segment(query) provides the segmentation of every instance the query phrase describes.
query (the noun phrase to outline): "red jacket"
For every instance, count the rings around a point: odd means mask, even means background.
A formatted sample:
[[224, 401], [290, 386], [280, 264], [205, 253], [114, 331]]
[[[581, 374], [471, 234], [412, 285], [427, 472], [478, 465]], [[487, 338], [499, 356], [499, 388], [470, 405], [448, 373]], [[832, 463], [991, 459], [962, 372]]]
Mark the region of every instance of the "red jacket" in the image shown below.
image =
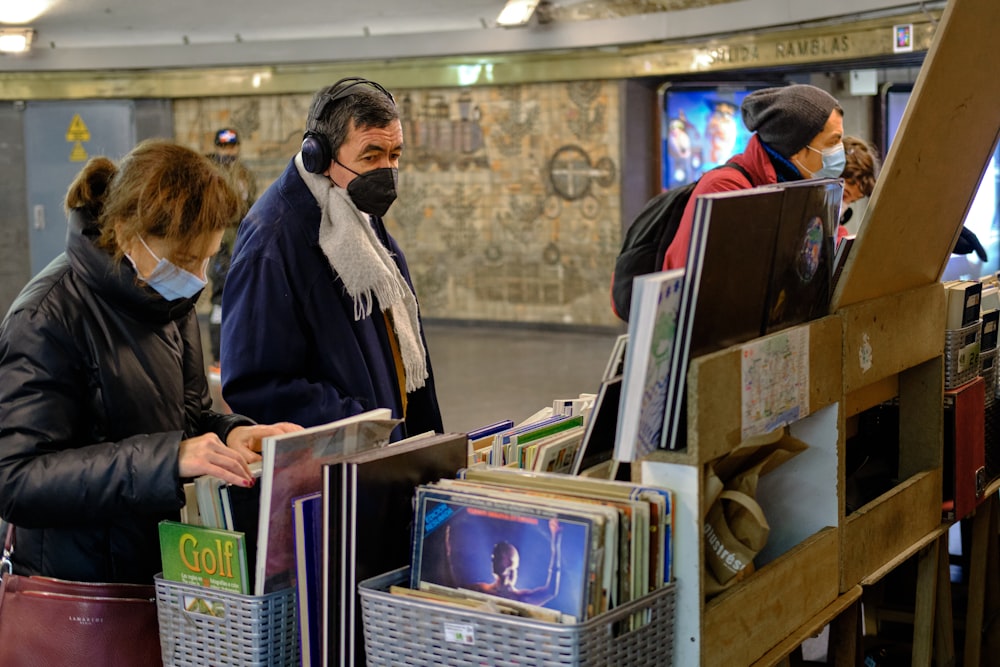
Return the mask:
[[751, 183], [736, 169], [723, 168], [707, 171], [699, 180], [686, 206], [677, 232], [664, 257], [663, 270], [685, 267], [690, 240], [697, 195], [719, 192], [741, 190], [763, 185], [778, 183], [777, 174], [766, 151], [755, 133], [751, 137], [744, 152], [733, 157], [730, 161], [744, 168], [751, 177]]

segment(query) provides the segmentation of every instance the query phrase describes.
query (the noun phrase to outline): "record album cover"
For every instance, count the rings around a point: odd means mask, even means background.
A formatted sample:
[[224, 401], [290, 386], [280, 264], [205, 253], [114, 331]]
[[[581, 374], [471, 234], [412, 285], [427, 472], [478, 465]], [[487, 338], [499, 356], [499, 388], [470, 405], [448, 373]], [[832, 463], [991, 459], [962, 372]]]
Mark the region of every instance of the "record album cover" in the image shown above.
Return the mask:
[[422, 490], [418, 496], [417, 517], [411, 587], [419, 588], [422, 581], [488, 593], [556, 610], [581, 620], [586, 617], [592, 523], [586, 516], [502, 500], [492, 501], [484, 498]]
[[834, 247], [843, 191], [840, 179], [823, 179], [780, 184], [783, 195], [765, 315], [761, 336], [824, 316], [828, 313], [832, 287]]

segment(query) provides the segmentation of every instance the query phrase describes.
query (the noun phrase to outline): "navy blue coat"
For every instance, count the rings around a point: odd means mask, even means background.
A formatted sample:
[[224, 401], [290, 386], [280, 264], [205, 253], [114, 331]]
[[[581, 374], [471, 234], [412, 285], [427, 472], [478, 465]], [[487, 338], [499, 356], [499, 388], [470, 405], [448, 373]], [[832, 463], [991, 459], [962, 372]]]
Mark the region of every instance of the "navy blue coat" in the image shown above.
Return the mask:
[[[266, 190], [241, 223], [223, 296], [221, 372], [224, 398], [234, 411], [263, 422], [290, 421], [307, 427], [322, 424], [376, 408], [390, 408], [394, 418], [403, 418], [400, 391], [384, 318], [376, 304], [371, 316], [355, 322], [353, 302], [319, 246], [320, 207], [291, 161], [282, 175]], [[405, 426], [394, 431], [392, 440], [429, 430], [442, 431], [442, 426], [429, 359], [427, 385], [409, 395]], [[380, 218], [371, 218], [376, 234], [389, 249], [407, 282], [411, 282], [403, 253], [386, 231]]]

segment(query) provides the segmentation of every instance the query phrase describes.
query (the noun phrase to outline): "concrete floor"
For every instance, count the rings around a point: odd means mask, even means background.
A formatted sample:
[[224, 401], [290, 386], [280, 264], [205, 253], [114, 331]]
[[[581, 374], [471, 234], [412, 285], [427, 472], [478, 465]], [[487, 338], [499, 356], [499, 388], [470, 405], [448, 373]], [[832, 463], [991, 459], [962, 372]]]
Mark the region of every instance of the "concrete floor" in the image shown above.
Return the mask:
[[479, 326], [425, 322], [425, 333], [436, 380], [445, 431], [465, 432], [502, 419], [510, 419], [519, 422], [558, 399], [575, 397], [582, 393], [597, 393], [606, 364], [618, 332], [593, 333], [541, 330], [499, 326]]

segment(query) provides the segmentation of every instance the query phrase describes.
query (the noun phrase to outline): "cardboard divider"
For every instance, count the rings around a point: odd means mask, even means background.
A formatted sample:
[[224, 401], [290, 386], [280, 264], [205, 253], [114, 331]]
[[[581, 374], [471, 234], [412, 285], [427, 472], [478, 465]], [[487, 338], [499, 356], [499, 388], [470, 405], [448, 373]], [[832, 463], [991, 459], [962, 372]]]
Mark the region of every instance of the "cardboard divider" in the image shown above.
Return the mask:
[[[737, 345], [694, 359], [690, 363], [687, 379], [688, 410], [687, 423], [688, 436], [686, 449], [674, 451], [658, 451], [649, 456], [650, 460], [700, 465], [718, 458], [733, 450], [741, 442], [741, 355], [743, 346]], [[838, 316], [829, 316], [794, 328], [807, 327], [809, 339], [809, 414], [840, 401], [842, 388], [840, 355], [841, 343], [841, 322]]]

